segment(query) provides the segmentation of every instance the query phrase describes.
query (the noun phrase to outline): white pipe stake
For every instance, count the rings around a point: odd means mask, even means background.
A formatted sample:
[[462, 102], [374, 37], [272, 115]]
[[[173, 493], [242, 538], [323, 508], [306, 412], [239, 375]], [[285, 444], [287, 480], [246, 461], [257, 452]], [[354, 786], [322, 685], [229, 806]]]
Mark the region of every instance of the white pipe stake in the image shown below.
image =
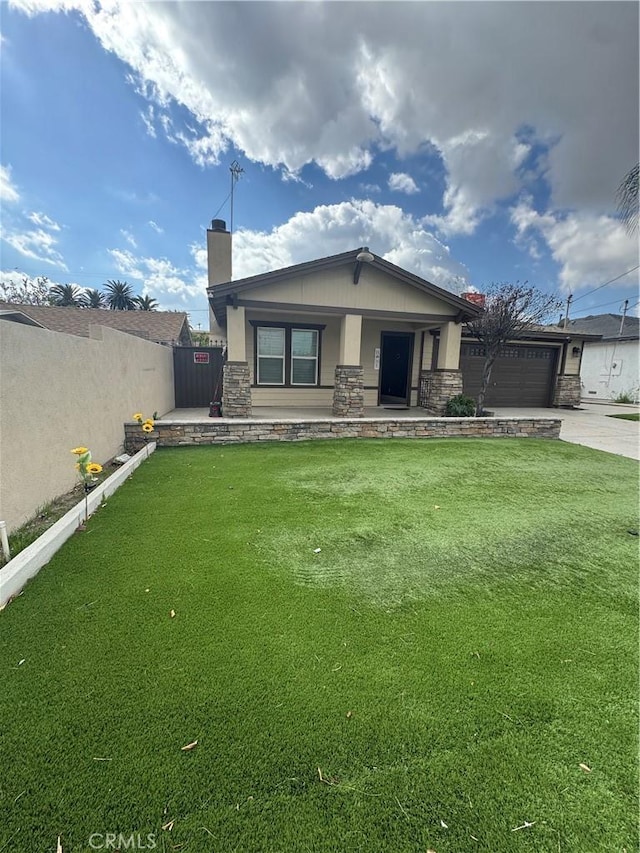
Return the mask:
[[10, 562], [11, 557], [5, 521], [0, 521], [0, 537], [3, 554], [4, 554], [5, 562]]

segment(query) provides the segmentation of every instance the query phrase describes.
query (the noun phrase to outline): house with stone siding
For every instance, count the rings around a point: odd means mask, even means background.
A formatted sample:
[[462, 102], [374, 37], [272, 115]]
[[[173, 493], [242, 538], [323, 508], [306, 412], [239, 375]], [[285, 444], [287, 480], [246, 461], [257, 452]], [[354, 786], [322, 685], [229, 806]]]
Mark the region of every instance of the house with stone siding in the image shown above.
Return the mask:
[[[481, 306], [396, 266], [364, 248], [233, 281], [231, 236], [223, 220], [214, 220], [207, 234], [210, 334], [226, 341], [227, 351], [223, 382], [223, 416], [247, 418], [262, 407], [331, 410], [334, 416], [362, 417], [365, 407], [423, 407], [426, 414], [443, 415], [447, 400], [461, 392], [473, 393], [482, 354], [477, 341], [467, 338], [465, 323], [482, 311]], [[583, 346], [566, 334], [535, 330], [527, 339], [510, 345], [494, 368], [494, 376], [506, 389], [507, 405], [532, 405], [573, 404], [580, 401], [579, 362], [574, 350]], [[497, 404], [489, 392], [486, 405]]]

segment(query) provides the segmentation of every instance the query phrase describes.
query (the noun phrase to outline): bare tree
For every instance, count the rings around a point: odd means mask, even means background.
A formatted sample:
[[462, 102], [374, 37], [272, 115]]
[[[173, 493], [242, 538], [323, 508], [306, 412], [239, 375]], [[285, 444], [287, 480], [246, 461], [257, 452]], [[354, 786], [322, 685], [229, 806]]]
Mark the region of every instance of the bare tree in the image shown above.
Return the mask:
[[20, 275], [21, 280], [18, 284], [11, 278], [7, 281], [0, 282], [0, 299], [7, 302], [31, 305], [51, 305], [51, 299], [49, 293], [49, 285], [48, 278], [43, 276], [32, 278], [25, 275]]
[[630, 234], [638, 229], [639, 211], [639, 164], [636, 164], [624, 177], [619, 186], [616, 195], [618, 210], [627, 229]]
[[527, 286], [527, 282], [522, 283], [493, 285], [487, 290], [484, 311], [475, 318], [467, 323], [467, 329], [484, 345], [485, 354], [480, 391], [477, 400], [477, 415], [484, 413], [484, 402], [493, 366], [502, 349], [508, 342], [522, 337], [534, 326], [543, 322], [559, 309], [561, 303], [555, 295], [545, 293], [534, 287]]

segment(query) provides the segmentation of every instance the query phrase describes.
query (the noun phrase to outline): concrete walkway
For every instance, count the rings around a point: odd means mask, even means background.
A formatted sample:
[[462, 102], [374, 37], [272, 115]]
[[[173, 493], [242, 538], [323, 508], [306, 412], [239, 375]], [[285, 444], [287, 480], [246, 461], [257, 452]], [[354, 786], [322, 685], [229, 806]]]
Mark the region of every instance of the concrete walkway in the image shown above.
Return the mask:
[[[612, 414], [638, 412], [638, 407], [627, 405], [585, 403], [581, 404], [580, 409], [532, 408], [517, 408], [501, 407], [492, 409], [497, 417], [513, 417], [560, 418], [562, 422], [560, 439], [573, 443], [639, 460], [640, 456], [640, 423], [607, 417]], [[254, 407], [251, 419], [300, 420], [334, 419], [329, 408], [312, 408]], [[419, 418], [430, 417], [425, 410], [417, 407], [395, 410], [389, 407], [372, 407], [365, 409], [365, 417], [388, 418]], [[176, 409], [163, 416], [162, 420], [180, 423], [209, 422], [208, 409]]]
[[608, 415], [638, 413], [638, 407], [627, 405], [582, 403], [578, 409], [520, 408], [494, 408], [495, 416], [546, 417], [560, 417], [562, 421], [560, 437], [562, 440], [638, 460], [640, 459], [640, 422], [629, 421], [610, 417]]

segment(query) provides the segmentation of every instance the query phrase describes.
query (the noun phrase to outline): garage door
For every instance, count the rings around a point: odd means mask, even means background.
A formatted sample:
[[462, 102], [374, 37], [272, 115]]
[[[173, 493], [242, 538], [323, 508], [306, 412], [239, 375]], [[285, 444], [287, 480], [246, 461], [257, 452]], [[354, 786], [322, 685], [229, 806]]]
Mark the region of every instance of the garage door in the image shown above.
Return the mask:
[[[528, 406], [545, 407], [551, 404], [558, 348], [521, 345], [513, 345], [506, 348], [494, 364], [485, 402], [486, 406]], [[480, 344], [464, 343], [461, 346], [461, 367], [463, 379], [463, 392], [472, 397], [476, 397], [480, 388], [485, 349]]]

